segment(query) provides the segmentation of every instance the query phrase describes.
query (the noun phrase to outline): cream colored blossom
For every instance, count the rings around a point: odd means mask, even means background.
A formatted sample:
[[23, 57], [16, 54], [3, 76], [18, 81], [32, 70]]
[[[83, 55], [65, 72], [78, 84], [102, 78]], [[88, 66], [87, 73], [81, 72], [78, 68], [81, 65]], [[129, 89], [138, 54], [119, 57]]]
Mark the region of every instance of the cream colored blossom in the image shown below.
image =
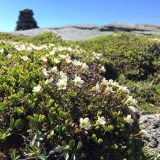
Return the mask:
[[118, 86], [118, 88], [117, 92], [128, 93], [130, 93], [128, 88], [125, 86]]
[[136, 98], [135, 100], [132, 96], [128, 96], [127, 100], [124, 102], [127, 104], [137, 105], [137, 103]]
[[48, 54], [52, 55], [56, 55], [54, 54], [58, 51], [57, 48], [55, 48]]
[[61, 78], [62, 79], [66, 79], [67, 78], [66, 73], [65, 73], [62, 71], [60, 71], [59, 74]]
[[93, 52], [94, 58], [96, 59], [100, 59], [101, 56], [102, 58], [102, 54], [97, 53]]
[[130, 123], [130, 124], [134, 122], [131, 116], [132, 115], [126, 115], [128, 116], [123, 119], [128, 123]]
[[32, 91], [35, 92], [40, 92], [42, 88], [40, 85], [38, 85], [34, 87]]
[[119, 87], [119, 86], [118, 82], [114, 81], [111, 79], [109, 80], [108, 81], [108, 85], [110, 85], [112, 87]]
[[49, 73], [45, 67], [42, 71], [43, 75], [46, 77], [50, 76], [49, 75]]
[[54, 58], [54, 62], [57, 64], [61, 62], [60, 61], [58, 58]]
[[109, 94], [113, 92], [114, 92], [112, 88], [113, 87], [106, 86], [105, 91], [104, 89], [104, 94], [108, 95]]
[[45, 83], [46, 84], [48, 84], [53, 82], [53, 78], [51, 76], [51, 78], [46, 80]]
[[7, 57], [8, 58], [10, 59], [12, 56], [11, 54], [8, 54]]
[[80, 120], [80, 127], [86, 130], [90, 129], [91, 125], [90, 120], [89, 122], [89, 118], [86, 118], [82, 119], [84, 118], [80, 118], [79, 122]]
[[106, 70], [104, 66], [103, 65], [100, 69], [101, 72], [105, 72]]
[[23, 61], [27, 61], [29, 58], [26, 56], [22, 56], [21, 58]]
[[57, 66], [55, 66], [51, 68], [51, 72], [56, 73], [58, 72]]
[[62, 59], [66, 59], [66, 55], [61, 54], [58, 56]]
[[48, 60], [46, 56], [44, 56], [43, 58], [42, 56], [42, 61], [45, 62], [49, 61]]
[[86, 71], [87, 71], [89, 67], [86, 63], [82, 63], [82, 69]]
[[105, 125], [106, 123], [106, 121], [104, 117], [99, 117], [98, 115], [98, 120], [96, 121], [96, 125]]
[[75, 77], [74, 81], [73, 79], [75, 86], [81, 87], [84, 82], [81, 78], [82, 77], [76, 76]]
[[67, 85], [67, 77], [64, 78], [64, 76], [61, 80], [60, 78], [56, 84], [58, 88], [58, 90], [65, 90]]
[[77, 66], [81, 66], [83, 64], [81, 62], [77, 60], [74, 60], [72, 61], [73, 65]]
[[100, 86], [107, 86], [108, 84], [108, 79], [107, 81], [104, 77], [102, 81], [100, 84]]
[[3, 53], [4, 51], [3, 47], [1, 50], [0, 48], [0, 53]]
[[67, 63], [71, 63], [72, 62], [71, 58], [67, 53], [66, 58], [67, 59], [65, 59]]
[[98, 93], [102, 92], [101, 91], [100, 85], [97, 83], [96, 86], [95, 85], [92, 89], [92, 91], [96, 91]]

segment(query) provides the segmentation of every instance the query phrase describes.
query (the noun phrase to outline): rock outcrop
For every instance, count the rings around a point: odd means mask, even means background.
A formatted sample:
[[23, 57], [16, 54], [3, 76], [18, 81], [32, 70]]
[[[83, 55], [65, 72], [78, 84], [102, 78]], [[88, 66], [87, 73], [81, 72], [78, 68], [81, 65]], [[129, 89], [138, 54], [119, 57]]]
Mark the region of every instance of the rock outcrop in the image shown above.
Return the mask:
[[150, 140], [149, 141], [148, 148], [151, 152], [155, 152], [156, 154], [160, 154], [160, 114], [155, 114], [151, 115], [142, 115], [140, 119], [141, 123], [142, 121], [141, 128], [141, 129], [145, 130], [147, 132], [146, 139]]
[[116, 32], [123, 32], [132, 33], [138, 35], [160, 35], [160, 28], [159, 26], [145, 25], [135, 24], [119, 23], [115, 23], [113, 24], [101, 26], [93, 25], [74, 25], [70, 26], [58, 27], [43, 28], [27, 30], [11, 32], [13, 34], [18, 34], [28, 36], [35, 36], [41, 33], [46, 32], [53, 32], [62, 37], [62, 39], [67, 40], [84, 40], [96, 37], [102, 36], [108, 34], [112, 34]]

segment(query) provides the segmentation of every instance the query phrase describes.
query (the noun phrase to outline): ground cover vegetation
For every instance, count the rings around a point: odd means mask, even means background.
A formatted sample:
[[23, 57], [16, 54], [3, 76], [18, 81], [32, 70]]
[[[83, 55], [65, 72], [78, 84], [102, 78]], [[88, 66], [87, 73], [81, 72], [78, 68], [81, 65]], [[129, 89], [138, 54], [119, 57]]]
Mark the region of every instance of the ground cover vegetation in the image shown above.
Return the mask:
[[159, 94], [160, 90], [159, 85], [159, 40], [154, 37], [140, 37], [123, 34], [116, 34], [98, 38], [91, 40], [79, 42], [64, 41], [51, 33], [47, 33], [31, 38], [20, 36], [15, 36], [4, 33], [0, 33], [0, 38], [0, 135], [0, 158], [5, 159], [71, 159], [120, 160], [136, 160], [152, 159], [156, 157], [143, 151], [143, 136], [147, 133], [139, 128], [139, 116], [132, 109], [138, 107], [145, 113], [150, 112], [158, 112], [159, 102]]

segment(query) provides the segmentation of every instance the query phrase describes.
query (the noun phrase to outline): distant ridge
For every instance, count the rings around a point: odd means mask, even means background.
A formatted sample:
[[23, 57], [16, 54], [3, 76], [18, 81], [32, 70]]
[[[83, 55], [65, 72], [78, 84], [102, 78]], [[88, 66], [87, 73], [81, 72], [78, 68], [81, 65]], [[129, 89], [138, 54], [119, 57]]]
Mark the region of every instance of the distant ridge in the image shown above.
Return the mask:
[[160, 35], [160, 26], [147, 25], [139, 24], [118, 23], [117, 23], [114, 23], [112, 24], [100, 26], [96, 25], [74, 25], [58, 27], [41, 28], [22, 31], [9, 32], [12, 34], [18, 34], [28, 36], [35, 36], [44, 32], [53, 32], [62, 37], [62, 39], [67, 40], [85, 40], [96, 37], [102, 36], [108, 34], [112, 34], [116, 32], [126, 32], [138, 35]]

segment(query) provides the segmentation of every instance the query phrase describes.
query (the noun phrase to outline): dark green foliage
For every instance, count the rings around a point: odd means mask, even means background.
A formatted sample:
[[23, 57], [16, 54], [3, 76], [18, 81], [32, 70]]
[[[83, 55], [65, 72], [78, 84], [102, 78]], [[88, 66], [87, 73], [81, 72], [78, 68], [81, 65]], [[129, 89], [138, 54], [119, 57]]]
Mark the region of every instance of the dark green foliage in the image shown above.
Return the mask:
[[19, 16], [17, 23], [16, 29], [17, 31], [20, 30], [24, 30], [38, 28], [37, 23], [33, 16], [34, 15], [33, 11], [29, 9], [25, 9], [25, 10], [20, 11]]

